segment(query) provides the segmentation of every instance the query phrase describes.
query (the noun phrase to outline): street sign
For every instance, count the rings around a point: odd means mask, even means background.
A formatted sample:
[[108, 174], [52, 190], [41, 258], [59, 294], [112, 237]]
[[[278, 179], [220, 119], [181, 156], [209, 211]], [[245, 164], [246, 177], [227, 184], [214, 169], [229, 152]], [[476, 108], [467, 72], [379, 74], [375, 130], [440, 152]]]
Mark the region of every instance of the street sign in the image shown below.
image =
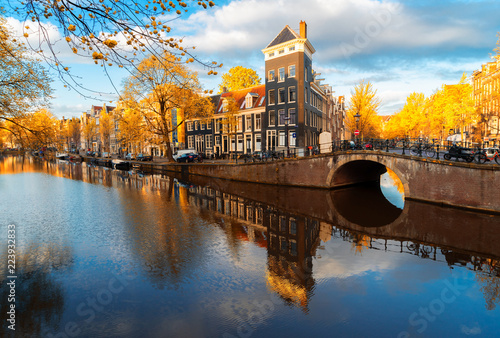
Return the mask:
[[360, 133], [359, 130], [355, 130], [354, 133], [357, 137]]
[[292, 137], [295, 138], [296, 138], [296, 133], [292, 133]]

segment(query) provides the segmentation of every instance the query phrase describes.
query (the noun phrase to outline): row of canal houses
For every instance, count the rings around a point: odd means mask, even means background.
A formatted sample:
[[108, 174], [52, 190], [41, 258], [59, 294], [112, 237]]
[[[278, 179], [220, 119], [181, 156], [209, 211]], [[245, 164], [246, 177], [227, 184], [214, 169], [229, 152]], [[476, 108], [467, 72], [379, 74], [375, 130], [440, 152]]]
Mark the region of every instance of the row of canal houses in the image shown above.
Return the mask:
[[[185, 128], [186, 142], [185, 147], [209, 155], [223, 155], [232, 153], [243, 154], [264, 150], [282, 151], [288, 148], [292, 151], [318, 145], [320, 134], [325, 133], [328, 140], [345, 139], [347, 131], [344, 126], [345, 110], [344, 97], [335, 97], [330, 85], [321, 84], [320, 74], [313, 71], [312, 59], [315, 49], [307, 38], [307, 26], [305, 22], [300, 22], [300, 33], [296, 32], [287, 25], [262, 52], [265, 58], [265, 84], [236, 91], [227, 92], [211, 97], [215, 107], [214, 115], [211, 121], [197, 120], [187, 120]], [[225, 124], [228, 104], [229, 100], [235, 100], [239, 108], [236, 126]]]
[[[194, 149], [208, 156], [221, 156], [229, 154], [245, 154], [263, 150], [271, 150], [280, 151], [289, 148], [292, 153], [296, 149], [302, 149], [319, 144], [319, 135], [324, 132], [329, 140], [349, 138], [344, 123], [345, 114], [344, 97], [335, 97], [331, 86], [321, 83], [320, 75], [314, 71], [312, 59], [315, 49], [307, 38], [307, 26], [305, 22], [300, 22], [300, 33], [296, 32], [287, 25], [263, 51], [265, 61], [265, 84], [234, 91], [225, 91], [220, 94], [211, 96], [214, 108], [213, 117], [208, 120], [196, 119], [188, 120], [181, 124], [182, 114], [173, 114], [172, 123], [180, 125], [170, 139], [175, 149]], [[116, 136], [119, 132], [119, 124], [115, 121], [106, 145], [99, 132], [89, 136], [85, 135], [85, 126], [90, 120], [94, 120], [99, 131], [99, 118], [104, 111], [111, 113], [116, 107], [104, 106], [94, 106], [81, 116], [82, 127], [81, 148], [101, 151], [107, 147], [113, 155], [123, 152], [141, 152], [158, 156], [166, 155], [164, 147], [146, 142], [139, 144], [121, 144]], [[239, 108], [235, 121], [231, 126], [227, 124], [227, 109], [229, 100], [234, 100]]]

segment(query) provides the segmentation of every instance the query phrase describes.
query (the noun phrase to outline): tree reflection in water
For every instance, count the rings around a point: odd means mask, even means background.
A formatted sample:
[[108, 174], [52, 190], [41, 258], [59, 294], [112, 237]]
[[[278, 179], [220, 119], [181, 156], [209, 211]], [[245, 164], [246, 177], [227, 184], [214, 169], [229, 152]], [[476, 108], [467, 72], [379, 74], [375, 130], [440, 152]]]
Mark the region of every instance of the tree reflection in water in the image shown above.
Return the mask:
[[[31, 337], [41, 337], [45, 330], [49, 329], [54, 330], [58, 327], [64, 313], [65, 299], [65, 290], [62, 284], [53, 278], [53, 271], [68, 269], [72, 267], [72, 251], [66, 247], [51, 246], [43, 247], [30, 245], [26, 250], [17, 251], [16, 256], [16, 303], [16, 336]], [[0, 278], [1, 282], [0, 291], [0, 307], [2, 322], [7, 323], [5, 317], [11, 303], [6, 301], [11, 288], [6, 283], [8, 282], [6, 273], [7, 269], [7, 248], [0, 256]]]
[[[193, 275], [194, 263], [204, 265], [204, 227], [215, 225], [221, 229], [232, 256], [237, 258], [243, 243], [250, 242], [267, 249], [267, 268], [265, 274], [267, 286], [285, 302], [306, 312], [315, 288], [313, 261], [322, 251], [322, 242], [335, 241], [352, 243], [353, 254], [360, 255], [365, 249], [412, 255], [446, 264], [452, 268], [458, 266], [475, 272], [488, 309], [493, 310], [500, 300], [499, 262], [500, 250], [495, 243], [499, 241], [498, 218], [409, 201], [405, 202], [403, 210], [390, 205], [381, 195], [379, 187], [370, 186], [334, 191], [322, 191], [299, 188], [279, 187], [232, 182], [195, 176], [143, 175], [139, 173], [114, 171], [102, 168], [64, 162], [30, 162], [22, 170], [42, 171], [54, 175], [117, 188], [127, 195], [131, 201], [126, 210], [131, 221], [127, 228], [136, 242], [133, 250], [144, 262], [148, 278], [156, 288], [175, 288]], [[44, 289], [48, 298], [26, 300], [33, 308], [49, 306], [46, 300], [55, 299], [47, 321], [56, 322], [64, 301], [59, 285], [40, 272], [38, 276], [26, 274], [26, 282], [33, 277], [32, 288]], [[177, 206], [175, 210], [164, 208], [165, 204], [175, 201]], [[191, 222], [192, 218], [203, 219], [203, 224]], [[18, 170], [4, 163], [2, 168]], [[34, 313], [30, 309], [24, 313]], [[37, 332], [35, 327], [30, 332]]]

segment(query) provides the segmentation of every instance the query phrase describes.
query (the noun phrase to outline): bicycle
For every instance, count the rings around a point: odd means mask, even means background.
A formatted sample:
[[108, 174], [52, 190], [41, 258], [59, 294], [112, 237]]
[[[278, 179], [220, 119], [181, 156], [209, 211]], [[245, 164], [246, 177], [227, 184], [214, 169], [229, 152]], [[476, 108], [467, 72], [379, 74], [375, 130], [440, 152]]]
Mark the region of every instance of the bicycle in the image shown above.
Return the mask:
[[434, 144], [426, 143], [427, 144], [417, 143], [419, 144], [415, 144], [410, 147], [410, 154], [414, 156], [421, 155], [432, 158], [436, 155], [436, 151], [434, 149]]
[[500, 156], [499, 149], [495, 148], [485, 148], [487, 149], [477, 151], [474, 155], [474, 161], [479, 164], [483, 164], [487, 161], [493, 161], [493, 160], [498, 164], [500, 165]]

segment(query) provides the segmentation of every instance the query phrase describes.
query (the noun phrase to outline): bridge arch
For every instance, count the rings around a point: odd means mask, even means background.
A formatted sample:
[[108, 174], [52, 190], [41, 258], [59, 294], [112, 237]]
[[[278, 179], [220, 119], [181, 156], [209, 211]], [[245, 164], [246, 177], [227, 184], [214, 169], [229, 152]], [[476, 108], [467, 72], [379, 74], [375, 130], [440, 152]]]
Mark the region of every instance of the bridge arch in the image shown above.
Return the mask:
[[360, 183], [377, 181], [383, 173], [387, 172], [386, 168], [393, 170], [403, 184], [405, 196], [409, 196], [410, 190], [407, 178], [405, 172], [408, 170], [398, 162], [396, 157], [385, 154], [371, 153], [348, 153], [338, 155], [334, 165], [329, 166], [331, 167], [326, 179], [326, 183], [329, 187], [334, 188], [356, 184]]

